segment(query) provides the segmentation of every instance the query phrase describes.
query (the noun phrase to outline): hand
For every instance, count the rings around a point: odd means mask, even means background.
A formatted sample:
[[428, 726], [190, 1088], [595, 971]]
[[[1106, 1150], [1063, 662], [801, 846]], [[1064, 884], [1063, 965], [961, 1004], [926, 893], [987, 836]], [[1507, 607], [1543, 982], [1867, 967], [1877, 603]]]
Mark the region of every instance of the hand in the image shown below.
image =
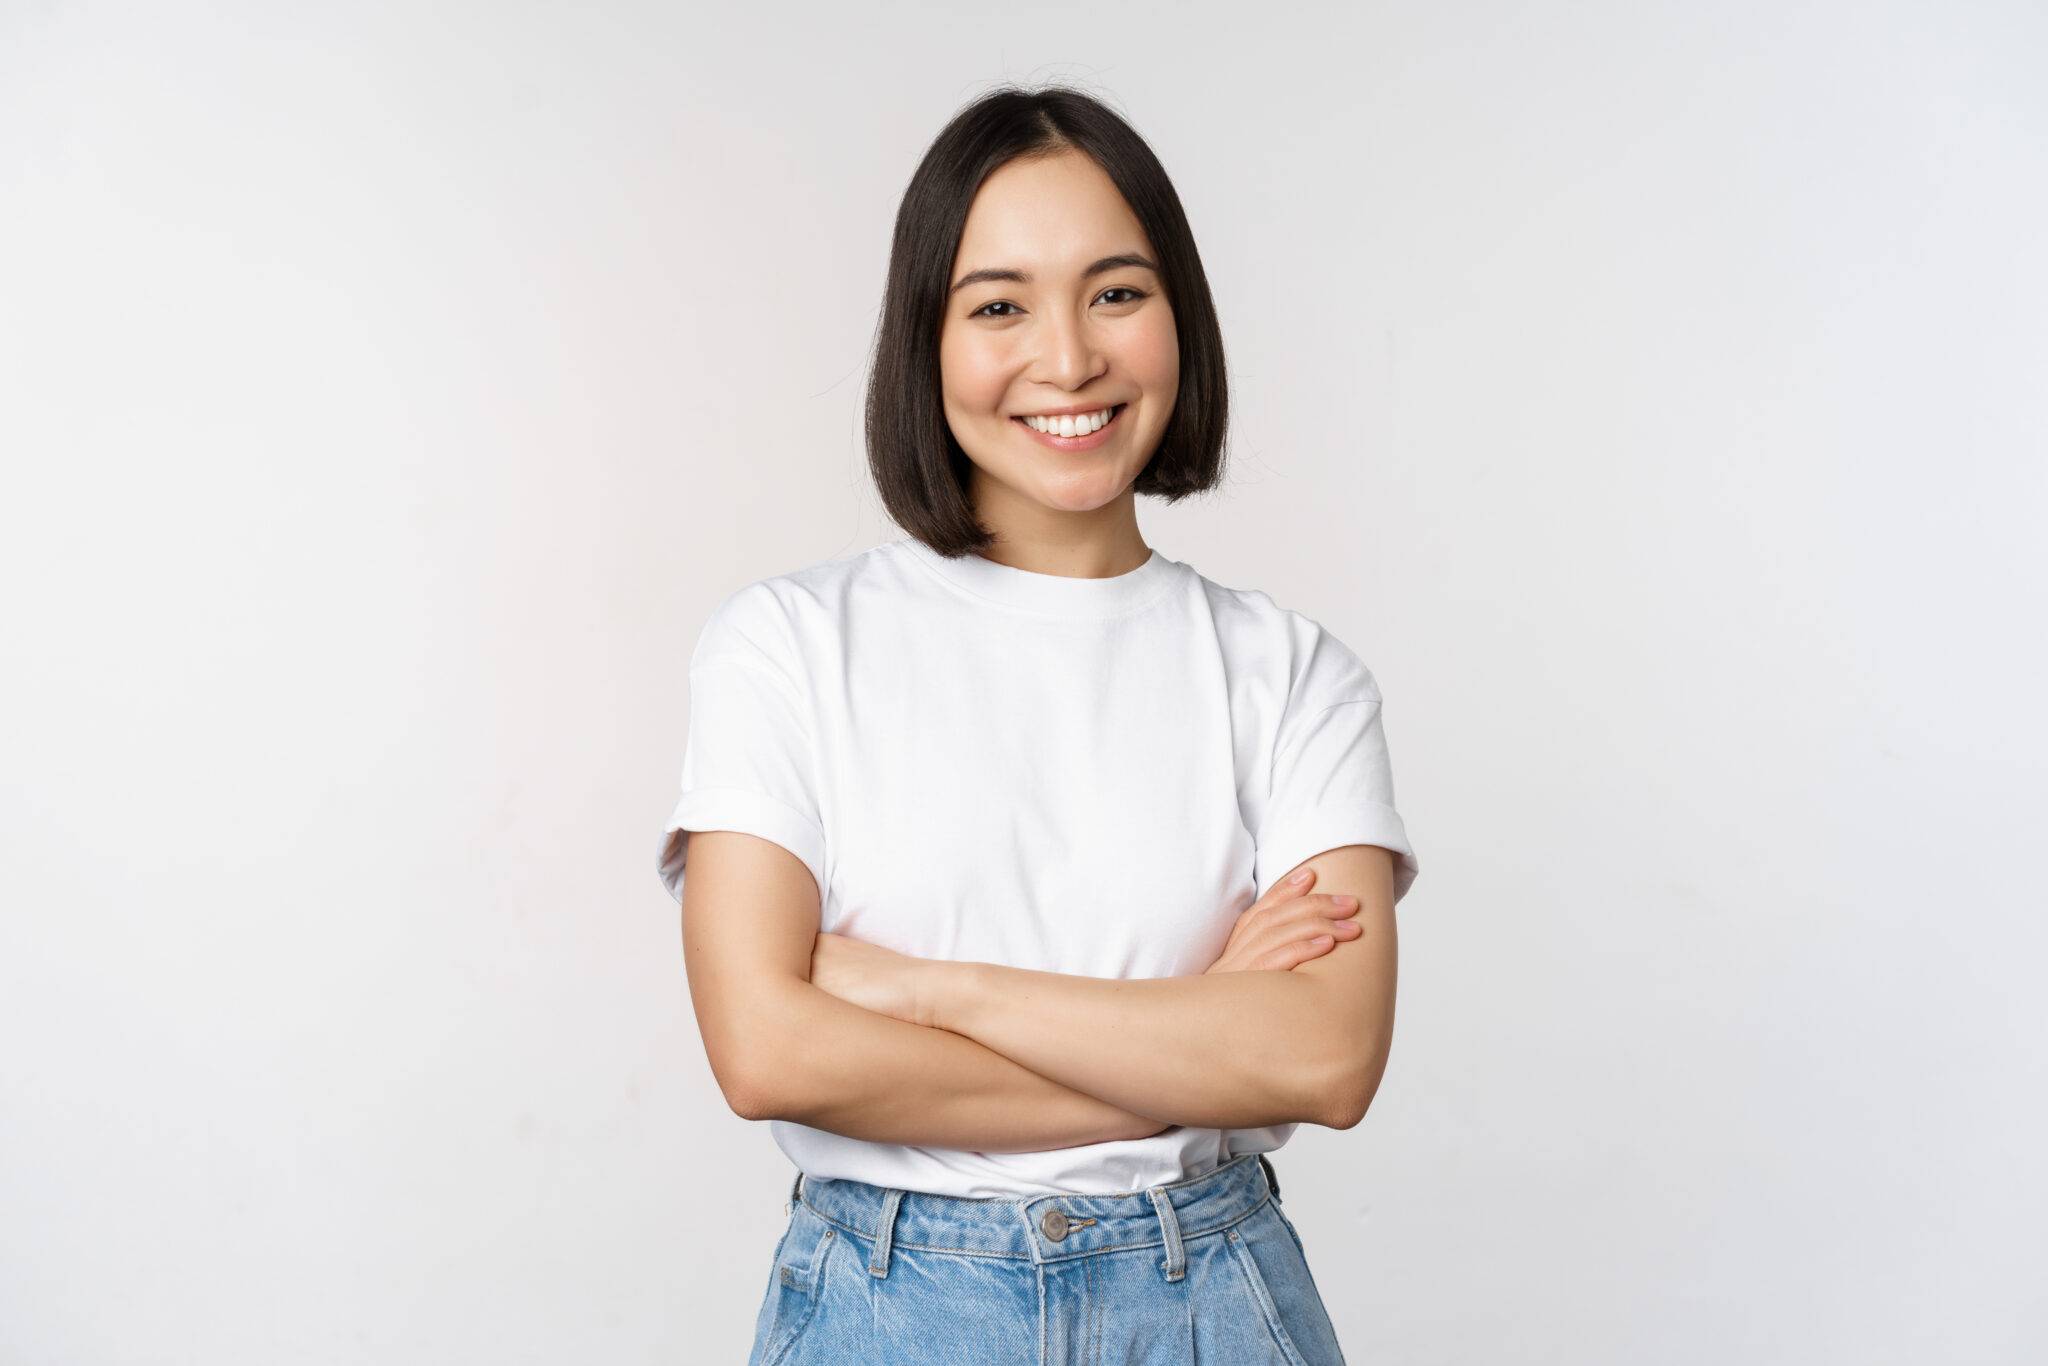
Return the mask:
[[829, 994], [871, 1011], [914, 1024], [930, 1024], [930, 973], [943, 965], [850, 937], [822, 931], [817, 935], [811, 962], [811, 983]]
[[1346, 895], [1307, 894], [1317, 871], [1308, 867], [1301, 883], [1285, 879], [1239, 916], [1221, 956], [1203, 973], [1256, 970], [1287, 970], [1330, 951], [1338, 941], [1357, 938], [1364, 930], [1351, 917], [1358, 911], [1358, 898]]

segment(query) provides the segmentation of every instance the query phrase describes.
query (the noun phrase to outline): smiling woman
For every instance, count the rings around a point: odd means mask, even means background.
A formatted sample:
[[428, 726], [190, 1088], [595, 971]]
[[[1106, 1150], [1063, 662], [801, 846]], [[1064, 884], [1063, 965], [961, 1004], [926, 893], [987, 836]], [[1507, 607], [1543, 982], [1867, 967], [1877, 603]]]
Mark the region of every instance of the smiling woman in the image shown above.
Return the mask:
[[[967, 268], [952, 283], [939, 341], [944, 413], [949, 431], [972, 460], [970, 495], [985, 517], [1024, 516], [1031, 507], [1086, 513], [1110, 504], [1138, 480], [1174, 412], [1179, 384], [1178, 338], [1171, 301], [1165, 297], [1146, 233], [1112, 179], [1093, 158], [1077, 150], [1013, 159], [985, 179], [967, 216], [956, 260]], [[1040, 451], [1050, 448], [1089, 458], [1047, 462]], [[1058, 422], [1051, 432], [1031, 425], [1033, 417]]]
[[[1144, 493], [1172, 500], [1211, 488], [1220, 474], [1228, 412], [1224, 347], [1209, 286], [1176, 190], [1151, 149], [1119, 115], [1085, 93], [1055, 88], [1033, 92], [999, 90], [967, 109], [941, 134], [910, 181], [899, 209], [868, 397], [867, 442], [873, 476], [888, 512], [911, 535], [944, 556], [990, 552], [999, 537], [990, 524], [1021, 516], [1042, 531], [1063, 523], [1031, 512], [1095, 514], [1087, 520], [1105, 525], [1123, 499]], [[1092, 414], [1114, 411], [1106, 440], [1064, 431], [1043, 440], [1022, 418]], [[1047, 449], [1091, 456], [1087, 461], [1046, 462]], [[935, 369], [943, 381], [935, 394], [926, 379]]]
[[1419, 870], [1395, 803], [1378, 683], [1361, 659], [1316, 622], [1254, 590], [1225, 587], [1147, 545], [1136, 520], [1137, 494], [1176, 499], [1217, 483], [1227, 422], [1223, 346], [1196, 246], [1164, 168], [1125, 120], [1087, 94], [998, 89], [959, 113], [927, 150], [899, 210], [868, 398], [868, 458], [901, 539], [739, 588], [712, 613], [692, 657], [683, 793], [664, 833], [661, 876], [681, 902], [691, 996], [715, 1076], [736, 1113], [764, 1121], [799, 1173], [757, 1321], [754, 1363], [1126, 1360], [1333, 1363], [1342, 1351], [1266, 1159], [1303, 1122], [1351, 1128], [1371, 1104], [1392, 1038], [1396, 905]]

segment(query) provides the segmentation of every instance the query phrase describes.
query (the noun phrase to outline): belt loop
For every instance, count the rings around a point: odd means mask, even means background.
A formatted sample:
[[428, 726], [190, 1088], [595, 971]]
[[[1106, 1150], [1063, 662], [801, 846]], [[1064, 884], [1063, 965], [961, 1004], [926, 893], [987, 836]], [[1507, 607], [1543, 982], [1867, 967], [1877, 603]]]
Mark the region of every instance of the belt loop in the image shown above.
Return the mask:
[[877, 1277], [887, 1277], [893, 1238], [893, 1230], [901, 1200], [905, 1192], [900, 1189], [887, 1189], [881, 1209], [879, 1230], [876, 1235], [869, 1266], [870, 1275]]
[[1264, 1153], [1260, 1153], [1257, 1158], [1264, 1171], [1272, 1196], [1276, 1201], [1280, 1199], [1280, 1189], [1276, 1174], [1272, 1165]]
[[800, 1169], [796, 1174], [788, 1199], [785, 1204], [785, 1215], [791, 1214], [796, 1204], [801, 1199], [801, 1187], [803, 1175]]
[[1159, 1217], [1165, 1241], [1166, 1257], [1163, 1267], [1166, 1281], [1177, 1281], [1183, 1278], [1185, 1273], [1184, 1249], [1176, 1211], [1164, 1187], [1154, 1186], [1147, 1191]]

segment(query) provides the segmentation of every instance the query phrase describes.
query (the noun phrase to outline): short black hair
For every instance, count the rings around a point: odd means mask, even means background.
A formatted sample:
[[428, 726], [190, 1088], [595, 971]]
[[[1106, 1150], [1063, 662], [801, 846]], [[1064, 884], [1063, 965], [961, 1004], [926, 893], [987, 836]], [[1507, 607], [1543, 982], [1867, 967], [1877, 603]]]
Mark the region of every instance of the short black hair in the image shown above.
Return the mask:
[[1157, 156], [1126, 120], [1095, 97], [1066, 85], [1026, 88], [1004, 84], [963, 107], [936, 137], [908, 183], [897, 214], [866, 399], [865, 428], [869, 465], [887, 513], [909, 534], [948, 557], [987, 547], [996, 538], [975, 516], [967, 491], [971, 463], [951, 432], [944, 415], [938, 342], [952, 269], [971, 202], [987, 177], [1008, 161], [1076, 150], [1094, 159], [1117, 187], [1152, 244], [1178, 336], [1179, 382], [1175, 406], [1155, 453], [1133, 484], [1136, 491], [1173, 501], [1214, 487], [1223, 468], [1227, 410], [1226, 370], [1221, 332], [1206, 276], [1179, 197]]

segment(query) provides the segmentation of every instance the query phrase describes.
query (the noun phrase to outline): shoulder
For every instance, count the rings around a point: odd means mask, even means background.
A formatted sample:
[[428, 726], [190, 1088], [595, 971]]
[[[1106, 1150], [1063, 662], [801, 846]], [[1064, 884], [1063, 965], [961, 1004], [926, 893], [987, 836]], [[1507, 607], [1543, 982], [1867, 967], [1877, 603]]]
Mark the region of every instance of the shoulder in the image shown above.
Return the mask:
[[898, 545], [885, 543], [866, 550], [824, 560], [777, 575], [754, 580], [728, 591], [707, 616], [691, 660], [692, 668], [720, 657], [736, 656], [770, 660], [792, 666], [806, 654], [806, 644], [835, 633], [848, 604], [863, 586], [901, 573]]
[[1272, 675], [1277, 685], [1284, 688], [1290, 708], [1326, 706], [1345, 701], [1380, 700], [1377, 680], [1358, 652], [1314, 616], [1281, 604], [1263, 589], [1225, 586], [1196, 573], [1225, 651]]

